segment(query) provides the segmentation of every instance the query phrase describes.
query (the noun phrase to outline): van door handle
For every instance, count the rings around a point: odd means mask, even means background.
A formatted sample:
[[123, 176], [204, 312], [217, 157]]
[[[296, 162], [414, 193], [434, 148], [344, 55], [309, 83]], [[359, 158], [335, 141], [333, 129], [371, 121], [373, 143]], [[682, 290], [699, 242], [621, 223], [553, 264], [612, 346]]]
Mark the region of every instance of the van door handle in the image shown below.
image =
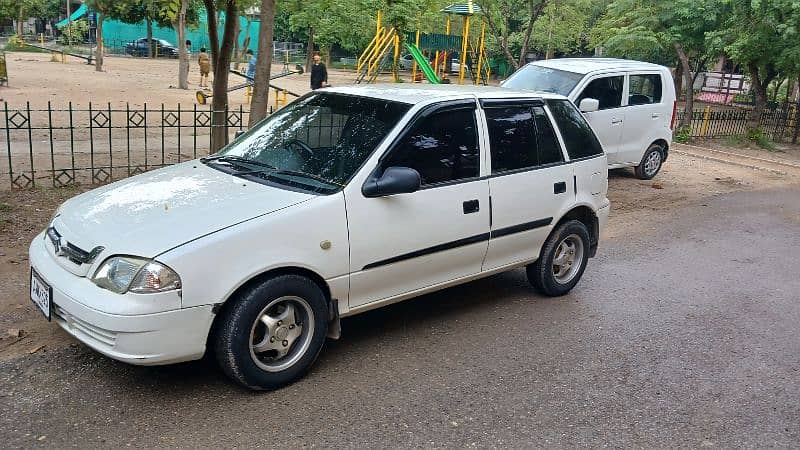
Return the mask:
[[477, 199], [472, 199], [474, 200], [464, 201], [463, 204], [463, 212], [464, 214], [468, 214], [475, 213], [479, 211], [479, 200]]
[[623, 120], [621, 119], [616, 118], [612, 118], [611, 123], [613, 125], [615, 125], [623, 122]]
[[656, 118], [660, 117], [660, 114], [658, 113], [652, 113], [651, 116], [652, 118]]
[[566, 192], [566, 182], [561, 181], [563, 182], [558, 182], [554, 184], [554, 194], [560, 194]]

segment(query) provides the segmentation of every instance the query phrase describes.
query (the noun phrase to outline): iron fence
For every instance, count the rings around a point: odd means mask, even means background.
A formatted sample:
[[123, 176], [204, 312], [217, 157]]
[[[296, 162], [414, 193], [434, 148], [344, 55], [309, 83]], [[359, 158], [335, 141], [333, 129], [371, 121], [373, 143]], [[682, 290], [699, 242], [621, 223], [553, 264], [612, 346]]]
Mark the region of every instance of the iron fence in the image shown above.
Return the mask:
[[[746, 135], [750, 126], [749, 110], [739, 109], [713, 110], [708, 105], [705, 109], [692, 111], [688, 127], [688, 133], [690, 137], [699, 138], [708, 138], [734, 136], [741, 136]], [[758, 122], [758, 126], [764, 135], [776, 142], [782, 142], [792, 136], [793, 130], [798, 124], [798, 111], [796, 106], [791, 106], [782, 109], [768, 110], [763, 111]], [[685, 111], [677, 111], [676, 123], [681, 123], [685, 115]]]
[[212, 126], [212, 109], [199, 105], [168, 107], [163, 104], [156, 106], [149, 105], [114, 107], [109, 103], [100, 106], [90, 103], [84, 107], [68, 104], [67, 108], [53, 108], [49, 101], [46, 108], [32, 108], [29, 101], [23, 108], [13, 108], [6, 102], [3, 106], [2, 140], [6, 146], [6, 168], [0, 167], [0, 177], [7, 180], [9, 188], [27, 188], [47, 184], [57, 187], [80, 183], [102, 184], [149, 170], [202, 156], [209, 152], [212, 127], [223, 127], [227, 136], [245, 128], [247, 111], [242, 108], [224, 110], [224, 123]]

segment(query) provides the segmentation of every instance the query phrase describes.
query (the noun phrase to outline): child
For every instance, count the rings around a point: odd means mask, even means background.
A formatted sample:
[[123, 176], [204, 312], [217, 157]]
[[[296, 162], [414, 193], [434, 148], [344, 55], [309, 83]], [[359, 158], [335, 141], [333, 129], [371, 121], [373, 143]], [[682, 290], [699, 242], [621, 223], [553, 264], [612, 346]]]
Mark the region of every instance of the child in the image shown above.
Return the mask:
[[255, 75], [257, 58], [254, 55], [252, 49], [247, 49], [246, 54], [248, 58], [248, 68], [246, 74], [250, 79], [254, 79]]
[[202, 47], [199, 54], [198, 58], [198, 62], [200, 69], [200, 87], [208, 87], [208, 77], [210, 70], [210, 59], [206, 51], [206, 47]]

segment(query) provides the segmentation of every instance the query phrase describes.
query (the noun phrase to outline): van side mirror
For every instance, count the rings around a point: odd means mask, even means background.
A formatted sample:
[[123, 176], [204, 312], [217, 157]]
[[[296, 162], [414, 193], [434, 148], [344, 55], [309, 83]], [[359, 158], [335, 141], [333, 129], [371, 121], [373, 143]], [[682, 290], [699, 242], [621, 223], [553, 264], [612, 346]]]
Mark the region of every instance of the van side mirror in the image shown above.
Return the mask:
[[579, 108], [580, 111], [585, 113], [599, 110], [599, 100], [591, 98], [585, 98], [580, 101]]
[[418, 191], [421, 185], [421, 178], [419, 173], [414, 169], [406, 167], [388, 167], [380, 177], [371, 177], [365, 183], [362, 188], [362, 193], [365, 197], [372, 198], [397, 194], [410, 193]]

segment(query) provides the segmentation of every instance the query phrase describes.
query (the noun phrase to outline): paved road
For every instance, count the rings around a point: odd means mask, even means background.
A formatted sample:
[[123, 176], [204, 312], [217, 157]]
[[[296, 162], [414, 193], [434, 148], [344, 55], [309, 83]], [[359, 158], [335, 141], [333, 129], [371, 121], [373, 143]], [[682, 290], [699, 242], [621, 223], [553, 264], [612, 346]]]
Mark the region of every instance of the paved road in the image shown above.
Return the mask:
[[628, 238], [605, 241], [578, 288], [568, 298], [548, 299], [533, 294], [518, 270], [345, 320], [343, 340], [329, 344], [311, 374], [299, 383], [274, 393], [252, 394], [230, 385], [210, 363], [202, 362], [159, 368], [138, 368], [110, 361], [80, 346], [38, 354], [0, 365], [0, 441], [3, 446], [190, 446], [431, 447], [630, 446], [655, 447], [798, 447], [800, 436], [800, 191], [727, 194], [673, 213], [656, 232], [646, 229]]

